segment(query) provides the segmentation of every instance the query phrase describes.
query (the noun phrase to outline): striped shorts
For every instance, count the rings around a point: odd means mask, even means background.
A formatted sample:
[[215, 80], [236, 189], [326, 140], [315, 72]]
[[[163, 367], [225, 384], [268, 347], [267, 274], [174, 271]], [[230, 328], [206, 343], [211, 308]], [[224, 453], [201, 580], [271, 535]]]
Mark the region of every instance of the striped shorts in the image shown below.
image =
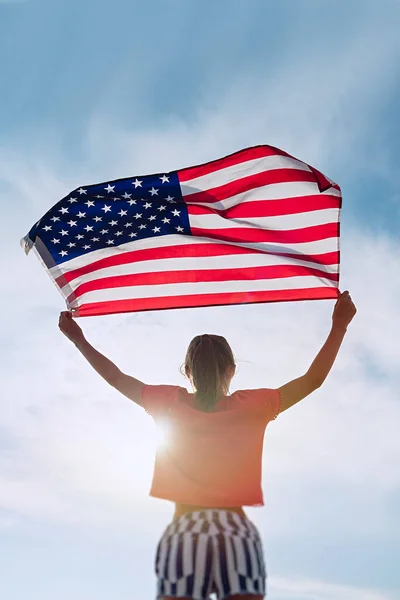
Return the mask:
[[235, 594], [265, 595], [266, 571], [261, 540], [257, 529], [249, 519], [229, 510], [215, 509], [209, 509], [184, 514], [168, 526], [161, 538], [157, 548], [155, 566], [157, 578], [157, 598], [168, 596], [175, 598], [187, 597], [196, 600], [207, 600], [212, 592], [221, 600]]

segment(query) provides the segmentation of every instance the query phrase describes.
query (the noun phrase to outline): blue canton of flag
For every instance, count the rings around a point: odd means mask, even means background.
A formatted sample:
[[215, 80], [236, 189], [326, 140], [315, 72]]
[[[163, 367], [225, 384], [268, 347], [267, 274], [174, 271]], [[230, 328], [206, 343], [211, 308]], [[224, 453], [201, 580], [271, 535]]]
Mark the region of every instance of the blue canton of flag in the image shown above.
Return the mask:
[[187, 207], [183, 200], [177, 174], [173, 172], [166, 175], [155, 175], [132, 179], [124, 179], [78, 188], [59, 202], [34, 225], [25, 240], [31, 247], [38, 236], [49, 252], [56, 265], [90, 252], [146, 238], [171, 234], [191, 235]]

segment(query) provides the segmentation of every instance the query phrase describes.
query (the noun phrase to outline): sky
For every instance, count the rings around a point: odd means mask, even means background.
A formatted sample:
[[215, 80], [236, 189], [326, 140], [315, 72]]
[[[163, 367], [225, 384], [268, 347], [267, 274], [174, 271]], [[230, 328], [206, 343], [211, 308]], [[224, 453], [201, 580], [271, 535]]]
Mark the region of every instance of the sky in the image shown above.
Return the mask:
[[[172, 515], [172, 504], [148, 497], [157, 437], [151, 418], [104, 383], [56, 328], [63, 301], [34, 255], [25, 256], [18, 241], [50, 207], [76, 187], [114, 178], [164, 172], [220, 157], [250, 145], [272, 144], [315, 166], [341, 185], [343, 193], [341, 236], [341, 289], [349, 289], [358, 309], [332, 373], [320, 389], [268, 425], [264, 450], [263, 485], [266, 507], [247, 510], [262, 535], [268, 570], [269, 600], [394, 600], [400, 596], [399, 548], [400, 544], [400, 361], [398, 304], [400, 295], [400, 205], [398, 157], [400, 153], [400, 2], [396, 0], [164, 0], [112, 0], [0, 0], [0, 212], [1, 251], [0, 306], [0, 594], [8, 600], [110, 600], [138, 600], [155, 597], [154, 558], [156, 544]], [[329, 332], [333, 301], [317, 301], [152, 312], [80, 319], [87, 338], [122, 369], [146, 382], [188, 385], [179, 372], [189, 340], [198, 333], [211, 332], [227, 336], [237, 357], [238, 371], [231, 388], [276, 387], [305, 372]]]

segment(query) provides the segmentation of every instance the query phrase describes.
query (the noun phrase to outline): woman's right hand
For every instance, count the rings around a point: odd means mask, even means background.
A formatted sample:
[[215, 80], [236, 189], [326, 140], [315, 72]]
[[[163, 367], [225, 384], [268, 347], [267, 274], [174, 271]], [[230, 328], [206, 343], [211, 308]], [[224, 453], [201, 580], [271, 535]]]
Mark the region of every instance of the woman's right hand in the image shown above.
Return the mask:
[[59, 327], [63, 334], [75, 344], [80, 340], [84, 338], [84, 336], [81, 328], [76, 322], [69, 311], [61, 311], [59, 318]]
[[335, 305], [332, 317], [332, 321], [335, 328], [346, 329], [356, 314], [357, 310], [351, 298], [349, 291], [347, 290], [341, 293]]

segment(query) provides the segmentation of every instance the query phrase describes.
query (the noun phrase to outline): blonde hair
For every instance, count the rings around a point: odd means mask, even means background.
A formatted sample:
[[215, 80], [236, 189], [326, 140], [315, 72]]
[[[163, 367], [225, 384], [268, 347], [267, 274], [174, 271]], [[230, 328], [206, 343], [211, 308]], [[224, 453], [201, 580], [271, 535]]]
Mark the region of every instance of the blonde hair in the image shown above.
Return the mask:
[[184, 372], [191, 380], [195, 389], [195, 396], [198, 407], [202, 410], [206, 412], [212, 411], [215, 407], [221, 393], [227, 394], [229, 390], [229, 381], [228, 374], [229, 370], [234, 371], [235, 367], [235, 359], [231, 348], [226, 339], [222, 336], [211, 334], [204, 334], [195, 337], [190, 343], [187, 351], [184, 366]]

